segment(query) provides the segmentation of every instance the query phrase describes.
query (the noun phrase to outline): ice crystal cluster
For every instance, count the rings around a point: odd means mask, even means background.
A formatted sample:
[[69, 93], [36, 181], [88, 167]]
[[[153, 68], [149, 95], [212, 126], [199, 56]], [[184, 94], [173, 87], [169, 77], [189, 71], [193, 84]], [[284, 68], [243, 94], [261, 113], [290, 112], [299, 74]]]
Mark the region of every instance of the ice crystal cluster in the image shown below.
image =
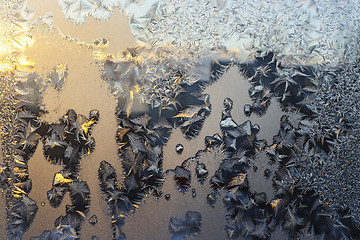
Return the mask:
[[337, 69], [327, 69], [321, 79], [315, 101], [312, 104], [316, 110], [318, 115], [316, 123], [314, 124], [318, 137], [318, 142], [328, 147], [328, 155], [318, 154], [322, 157], [314, 157], [312, 170], [301, 171], [303, 176], [302, 179], [306, 179], [307, 184], [318, 190], [323, 198], [334, 208], [347, 209], [359, 220], [359, 197], [358, 199], [359, 187], [357, 181], [359, 177], [359, 140], [360, 106], [358, 100], [360, 98], [359, 73], [359, 63], [355, 62]]
[[238, 48], [242, 50], [248, 50], [275, 51], [281, 54], [294, 55], [304, 61], [322, 61], [335, 63], [340, 60], [354, 60], [358, 54], [359, 40], [359, 17], [357, 13], [360, 9], [359, 1], [343, 0], [339, 1], [331, 0], [298, 0], [294, 1], [286, 0], [277, 1], [273, 0], [259, 1], [209, 0], [191, 1], [169, 0], [156, 1], [150, 0], [144, 1], [140, 7], [149, 10], [142, 15], [136, 7], [137, 1], [126, 1], [116, 0], [100, 1], [78, 0], [68, 1], [60, 0], [59, 3], [66, 17], [70, 20], [80, 24], [84, 22], [89, 15], [99, 19], [108, 18], [113, 7], [117, 6], [128, 15], [133, 32], [138, 39], [149, 44], [164, 45], [173, 44], [180, 50], [193, 53], [195, 57], [206, 56], [226, 48]]
[[[109, 19], [114, 10], [127, 14], [132, 32], [139, 41], [139, 46], [121, 51], [118, 56], [99, 56], [96, 49], [106, 45], [107, 39], [99, 39], [86, 46], [94, 50], [94, 58], [100, 69], [99, 77], [107, 83], [116, 103], [116, 143], [121, 169], [117, 169], [105, 160], [97, 168], [97, 177], [112, 227], [114, 239], [125, 239], [123, 228], [129, 214], [136, 213], [146, 197], [162, 197], [163, 182], [173, 180], [176, 191], [198, 197], [201, 190], [193, 188], [195, 180], [211, 189], [206, 198], [208, 205], [213, 208], [219, 200], [223, 204], [226, 217], [225, 230], [228, 238], [269, 239], [280, 226], [290, 239], [297, 239], [304, 235], [328, 239], [353, 239], [359, 236], [359, 162], [359, 63], [353, 60], [359, 57], [360, 1], [340, 0], [265, 0], [261, 1], [229, 0], [163, 0], [159, 1], [113, 0], [58, 0], [59, 5], [66, 19], [80, 25], [90, 17], [100, 20]], [[63, 169], [55, 174], [47, 196], [50, 207], [59, 207], [66, 193], [70, 195], [71, 204], [67, 206], [65, 216], [58, 217], [53, 230], [44, 231], [37, 239], [79, 239], [82, 225], [90, 210], [90, 188], [79, 174], [81, 159], [96, 149], [92, 128], [99, 120], [99, 111], [91, 110], [88, 117], [69, 109], [55, 124], [42, 121], [44, 91], [49, 86], [60, 92], [68, 76], [67, 63], [59, 63], [46, 76], [32, 71], [20, 54], [13, 59], [19, 66], [14, 75], [2, 76], [1, 133], [5, 164], [0, 166], [0, 187], [7, 190], [8, 238], [19, 240], [34, 220], [39, 205], [29, 197], [32, 186], [27, 164], [41, 140], [43, 145], [43, 155], [53, 164], [61, 165]], [[208, 116], [216, 111], [212, 107], [211, 97], [203, 92], [206, 87], [216, 83], [229, 66], [237, 67], [249, 83], [249, 102], [239, 108], [233, 104], [233, 99], [225, 98], [218, 123], [220, 133], [196, 140]], [[163, 150], [175, 128], [179, 128], [186, 140], [205, 142], [205, 147], [173, 169], [163, 170]], [[170, 218], [168, 228], [173, 239], [180, 239], [201, 235], [201, 226], [207, 221], [203, 212], [187, 209], [185, 215]], [[12, 1], [2, 5], [13, 12], [14, 41], [23, 49], [33, 38], [28, 34], [34, 11], [28, 8], [25, 1]], [[273, 101], [278, 101], [284, 113], [279, 123], [280, 129], [270, 143], [258, 138], [258, 132], [263, 127], [251, 122], [250, 117], [263, 117]], [[264, 175], [274, 188], [273, 200], [252, 188], [256, 173], [256, 154], [264, 154], [268, 167]], [[217, 169], [212, 169], [211, 164], [200, 162], [200, 155], [219, 150], [223, 156]], [[231, 115], [237, 111], [244, 112], [247, 121], [237, 123]], [[175, 150], [180, 158], [186, 149], [178, 143]], [[89, 222], [94, 225], [99, 221], [94, 214]], [[165, 193], [165, 198], [169, 204], [174, 198]], [[341, 62], [337, 67], [324, 66], [317, 63], [332, 65]], [[134, 105], [141, 105], [145, 110], [136, 110]], [[121, 172], [124, 178], [116, 177]]]

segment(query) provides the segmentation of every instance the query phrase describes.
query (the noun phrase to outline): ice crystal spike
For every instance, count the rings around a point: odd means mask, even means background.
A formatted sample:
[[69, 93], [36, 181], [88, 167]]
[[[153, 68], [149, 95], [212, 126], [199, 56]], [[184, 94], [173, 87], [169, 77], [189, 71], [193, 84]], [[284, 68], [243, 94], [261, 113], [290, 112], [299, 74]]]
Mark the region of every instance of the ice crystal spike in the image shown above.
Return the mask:
[[191, 179], [191, 175], [190, 171], [181, 167], [177, 166], [175, 169], [174, 176], [174, 178], [178, 187], [180, 191], [187, 191], [190, 185]]

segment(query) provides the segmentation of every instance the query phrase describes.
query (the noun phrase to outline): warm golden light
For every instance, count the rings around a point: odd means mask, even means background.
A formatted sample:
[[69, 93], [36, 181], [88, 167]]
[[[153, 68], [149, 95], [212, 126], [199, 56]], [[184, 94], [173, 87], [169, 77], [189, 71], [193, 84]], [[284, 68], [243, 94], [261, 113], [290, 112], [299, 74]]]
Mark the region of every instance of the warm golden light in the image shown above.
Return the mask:
[[1, 21], [0, 24], [0, 72], [10, 71], [14, 69], [14, 65], [11, 59], [13, 51], [13, 48], [9, 28], [5, 23]]
[[32, 42], [32, 38], [27, 33], [27, 25], [14, 22], [7, 21], [3, 19], [0, 19], [0, 72], [4, 72], [11, 71], [17, 68], [22, 67], [30, 67], [34, 64], [28, 61], [25, 57], [21, 56], [21, 54], [26, 47], [30, 46]]

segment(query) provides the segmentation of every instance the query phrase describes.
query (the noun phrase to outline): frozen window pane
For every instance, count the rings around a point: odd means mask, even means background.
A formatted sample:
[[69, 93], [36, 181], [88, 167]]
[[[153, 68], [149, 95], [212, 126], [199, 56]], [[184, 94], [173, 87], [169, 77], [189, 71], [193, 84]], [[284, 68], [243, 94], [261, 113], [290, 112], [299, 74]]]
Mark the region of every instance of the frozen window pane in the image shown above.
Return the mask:
[[8, 239], [143, 239], [226, 239], [291, 239], [299, 237], [334, 239], [342, 238], [355, 239], [359, 236], [358, 140], [360, 125], [359, 86], [359, 2], [346, 0], [258, 1], [207, 0], [195, 1], [163, 0], [159, 1], [105, 0], [0, 1], [0, 84], [0, 137], [1, 141], [0, 184], [0, 208], [0, 235], [6, 234]]

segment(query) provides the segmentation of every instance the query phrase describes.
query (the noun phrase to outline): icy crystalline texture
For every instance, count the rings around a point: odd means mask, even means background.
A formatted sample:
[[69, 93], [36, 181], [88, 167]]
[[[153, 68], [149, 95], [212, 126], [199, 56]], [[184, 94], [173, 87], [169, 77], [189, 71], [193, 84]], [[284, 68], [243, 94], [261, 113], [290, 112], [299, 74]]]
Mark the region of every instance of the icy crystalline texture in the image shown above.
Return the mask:
[[150, 7], [148, 12], [141, 18], [132, 19], [131, 24], [133, 32], [139, 39], [148, 43], [156, 42], [160, 45], [165, 45], [170, 42], [174, 44], [181, 49], [194, 49], [200, 54], [206, 54], [223, 49], [223, 46], [235, 46], [241, 49], [272, 50], [284, 54], [306, 55], [308, 57], [315, 57], [319, 60], [323, 55], [326, 61], [336, 61], [344, 59], [355, 59], [358, 54], [359, 38], [359, 17], [357, 13], [360, 8], [360, 3], [355, 1], [346, 1], [336, 2], [332, 0], [321, 1], [317, 0], [297, 1], [248, 1], [244, 0], [236, 1], [215, 1], [203, 0], [199, 2], [194, 0], [188, 1], [170, 0], [168, 1], [157, 1]]
[[172, 239], [179, 239], [178, 237], [194, 236], [200, 232], [201, 228], [201, 222], [202, 218], [200, 213], [195, 211], [188, 211], [186, 214], [184, 219], [177, 217], [172, 217], [169, 222], [169, 229], [172, 235]]
[[191, 172], [188, 170], [178, 166], [175, 168], [174, 177], [174, 178], [176, 182], [177, 186], [179, 190], [184, 192], [185, 191], [189, 188], [191, 181]]
[[349, 208], [354, 218], [360, 222], [359, 208], [360, 209], [358, 193], [360, 191], [358, 181], [360, 175], [359, 160], [360, 153], [359, 149], [360, 105], [358, 100], [360, 97], [360, 88], [359, 79], [360, 65], [358, 61], [354, 63], [342, 66], [338, 69], [327, 69], [322, 76], [319, 89], [316, 99], [310, 104], [319, 114], [316, 122], [313, 126], [313, 130], [315, 134], [317, 146], [314, 147], [309, 144], [305, 145], [311, 152], [313, 148], [320, 148], [326, 151], [327, 154], [314, 152], [310, 159], [306, 158], [302, 158], [302, 165], [304, 169], [299, 170], [301, 177], [306, 184], [311, 186], [325, 199], [330, 200], [330, 206], [336, 209], [340, 209]]
[[99, 19], [105, 19], [109, 17], [114, 6], [118, 4], [122, 12], [127, 12], [132, 30], [138, 39], [156, 48], [166, 46], [181, 61], [190, 61], [190, 65], [195, 65], [200, 58], [223, 50], [227, 47], [238, 48], [252, 52], [259, 50], [263, 52], [272, 50], [282, 55], [295, 55], [294, 61], [325, 61], [335, 62], [346, 59], [351, 60], [356, 59], [359, 53], [359, 17], [357, 13], [360, 9], [360, 2], [348, 0], [334, 3], [335, 0], [322, 1], [318, 0], [296, 1], [250, 1], [217, 1], [203, 0], [199, 2], [194, 0], [186, 1], [175, 0], [163, 1], [147, 1], [145, 7], [149, 10], [140, 17], [136, 10], [145, 8], [139, 5], [132, 6], [135, 1], [104, 1], [76, 0], [70, 1], [60, 0], [59, 3], [66, 17], [70, 20], [80, 24], [84, 23], [89, 15]]
[[181, 144], [177, 144], [175, 149], [177, 153], [177, 154], [181, 155], [184, 149], [183, 145]]
[[90, 0], [92, 1], [86, 0], [59, 0], [58, 2], [64, 14], [67, 19], [74, 22], [78, 24], [83, 24], [89, 16], [93, 17], [100, 20], [105, 20], [109, 18], [111, 14], [113, 9], [120, 1], [118, 0]]

